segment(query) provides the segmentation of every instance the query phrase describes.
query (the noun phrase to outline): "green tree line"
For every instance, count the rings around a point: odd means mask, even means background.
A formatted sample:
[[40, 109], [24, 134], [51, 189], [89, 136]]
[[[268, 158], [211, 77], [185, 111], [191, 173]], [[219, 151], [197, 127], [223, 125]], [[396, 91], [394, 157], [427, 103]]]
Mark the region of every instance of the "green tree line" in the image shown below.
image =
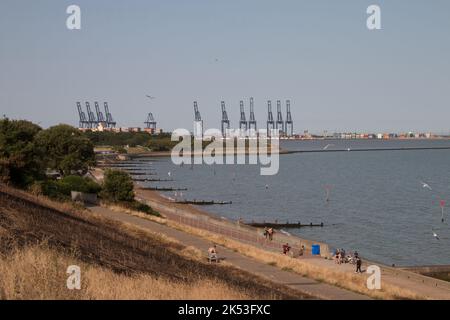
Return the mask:
[[1, 182], [11, 184], [20, 187], [24, 187], [28, 186], [34, 182], [45, 178], [47, 170], [55, 170], [63, 176], [79, 173], [80, 174], [86, 173], [89, 167], [95, 164], [95, 156], [92, 142], [78, 130], [68, 125], [63, 124], [51, 127], [45, 130], [29, 121], [21, 120], [9, 120], [8, 118], [0, 120], [0, 164]]

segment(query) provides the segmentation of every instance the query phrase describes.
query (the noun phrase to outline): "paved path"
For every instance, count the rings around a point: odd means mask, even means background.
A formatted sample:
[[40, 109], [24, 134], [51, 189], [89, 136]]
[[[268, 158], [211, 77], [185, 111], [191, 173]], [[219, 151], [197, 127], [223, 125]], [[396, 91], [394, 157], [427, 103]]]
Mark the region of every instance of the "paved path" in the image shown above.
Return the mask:
[[[422, 297], [427, 299], [444, 300], [450, 300], [450, 283], [445, 281], [425, 276], [406, 270], [379, 265], [381, 272], [381, 278], [382, 284], [387, 283], [413, 292]], [[310, 263], [323, 267], [333, 268], [334, 271], [352, 273], [354, 272], [355, 268], [354, 266], [347, 264], [336, 265], [332, 260], [319, 259], [310, 260]], [[366, 262], [363, 266], [363, 271], [368, 265]], [[377, 263], [369, 263], [373, 265]]]
[[[271, 280], [276, 283], [285, 285], [291, 288], [311, 295], [321, 299], [334, 300], [338, 300], [349, 299], [353, 300], [370, 299], [369, 297], [340, 288], [313, 280], [294, 273], [282, 270], [274, 266], [269, 265], [235, 252], [226, 248], [218, 246], [219, 255], [225, 257], [227, 262], [239, 268]], [[129, 223], [148, 230], [152, 232], [160, 233], [174, 239], [187, 246], [195, 247], [204, 252], [211, 246], [210, 242], [201, 238], [172, 228], [164, 225], [160, 224], [122, 212], [118, 212], [102, 207], [91, 207], [90, 210], [104, 217], [118, 221]]]
[[[365, 261], [363, 265], [363, 269], [369, 265], [378, 265], [381, 269], [382, 279], [382, 283], [389, 284], [405, 289], [415, 293], [421, 297], [428, 299], [441, 299], [450, 300], [450, 282], [424, 276], [423, 275], [399, 268], [395, 268], [369, 261]], [[137, 189], [137, 194], [150, 205], [170, 217], [167, 213], [174, 208], [174, 203], [168, 203], [168, 200], [157, 195], [152, 192], [145, 191]], [[319, 259], [309, 259], [309, 263], [317, 265], [323, 268], [328, 268], [333, 271], [337, 271], [347, 273], [354, 273], [355, 267], [347, 264], [337, 265], [331, 260]], [[180, 207], [181, 212], [179, 214], [189, 211], [195, 210], [191, 206]], [[292, 243], [296, 237], [290, 238], [282, 241]], [[237, 228], [235, 224], [228, 224], [229, 227]], [[278, 234], [277, 239], [285, 236]], [[268, 250], [271, 248], [263, 248]], [[197, 213], [194, 211], [193, 214]]]

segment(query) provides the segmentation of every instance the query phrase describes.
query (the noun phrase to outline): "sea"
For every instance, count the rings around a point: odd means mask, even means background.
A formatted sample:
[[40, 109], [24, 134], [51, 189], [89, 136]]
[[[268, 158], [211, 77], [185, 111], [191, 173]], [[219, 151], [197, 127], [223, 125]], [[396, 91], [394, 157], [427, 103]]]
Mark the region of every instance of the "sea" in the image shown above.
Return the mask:
[[420, 150], [416, 148], [450, 148], [450, 140], [412, 139], [408, 140], [288, 140], [279, 142], [282, 149], [300, 152], [280, 155], [279, 171], [276, 175], [268, 176], [260, 175], [260, 165], [174, 165], [170, 158], [150, 158], [151, 163], [137, 162], [143, 167], [150, 167], [158, 174], [150, 178], [174, 179], [173, 181], [144, 183], [145, 186], [187, 188], [187, 191], [163, 192], [167, 196], [188, 199], [224, 201], [231, 201], [233, 204], [205, 206], [201, 207], [214, 215], [232, 220], [284, 222], [324, 223], [324, 227], [308, 227], [284, 230], [303, 238], [327, 243], [332, 248], [341, 248], [358, 252], [367, 259], [389, 265], [404, 266], [433, 265], [450, 265], [450, 149], [432, 149]]

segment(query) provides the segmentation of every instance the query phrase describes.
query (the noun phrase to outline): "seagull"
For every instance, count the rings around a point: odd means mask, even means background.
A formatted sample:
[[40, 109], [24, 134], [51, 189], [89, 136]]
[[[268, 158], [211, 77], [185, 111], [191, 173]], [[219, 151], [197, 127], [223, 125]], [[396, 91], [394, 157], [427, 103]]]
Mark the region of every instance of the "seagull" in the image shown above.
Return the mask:
[[265, 186], [265, 189], [268, 189], [269, 187], [269, 185], [267, 183]]
[[328, 202], [330, 201], [330, 188], [328, 187], [324, 188], [326, 189], [326, 197], [325, 201]]
[[422, 185], [423, 188], [428, 188], [429, 190], [433, 190], [432, 189], [429, 184], [426, 183], [422, 181], [420, 181]]
[[440, 240], [440, 239], [437, 234], [433, 231], [433, 230], [432, 228], [433, 237], [438, 240]]
[[150, 95], [146, 95], [146, 97], [152, 100], [156, 98], [156, 97]]
[[334, 146], [334, 144], [328, 144], [324, 147], [323, 148], [322, 150], [327, 150], [330, 146]]
[[347, 151], [351, 151], [351, 149], [349, 148], [347, 148]]
[[167, 173], [169, 177], [171, 176], [171, 172], [170, 171]]

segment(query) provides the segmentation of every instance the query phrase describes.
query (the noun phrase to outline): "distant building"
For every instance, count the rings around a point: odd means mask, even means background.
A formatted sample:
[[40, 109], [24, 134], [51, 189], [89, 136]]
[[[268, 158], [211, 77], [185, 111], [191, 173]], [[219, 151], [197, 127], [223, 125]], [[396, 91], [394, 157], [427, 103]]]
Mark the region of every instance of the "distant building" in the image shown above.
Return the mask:
[[143, 129], [146, 133], [153, 134], [151, 135], [156, 134], [162, 134], [163, 132], [163, 130], [162, 129], [154, 128], [145, 128]]

